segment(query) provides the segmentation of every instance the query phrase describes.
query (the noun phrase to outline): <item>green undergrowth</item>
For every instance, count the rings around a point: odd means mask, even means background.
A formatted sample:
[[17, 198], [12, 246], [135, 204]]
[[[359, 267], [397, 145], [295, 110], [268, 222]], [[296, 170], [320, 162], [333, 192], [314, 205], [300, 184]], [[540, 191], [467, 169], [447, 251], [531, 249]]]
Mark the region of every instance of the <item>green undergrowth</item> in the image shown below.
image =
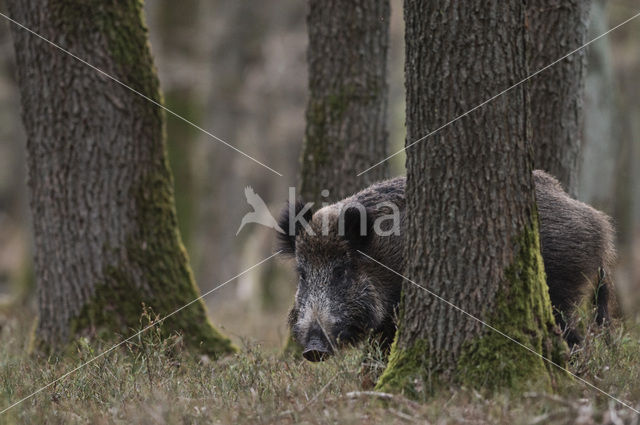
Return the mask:
[[[205, 356], [189, 354], [179, 334], [167, 337], [161, 329], [153, 328], [145, 333], [81, 368], [0, 416], [0, 424], [169, 424], [306, 423], [310, 424], [403, 423], [427, 423], [558, 424], [573, 423], [580, 414], [586, 423], [595, 424], [608, 423], [612, 411], [625, 423], [632, 423], [634, 413], [575, 379], [561, 381], [553, 395], [541, 390], [522, 393], [498, 392], [490, 393], [464, 386], [442, 388], [420, 404], [401, 396], [372, 391], [372, 384], [384, 367], [383, 355], [374, 350], [349, 349], [320, 365], [289, 357], [283, 357], [277, 348], [269, 349], [249, 340], [241, 344], [241, 352], [215, 361]], [[29, 312], [24, 311], [0, 317], [0, 411], [78, 366], [93, 359], [110, 346], [80, 340], [74, 357], [38, 359], [25, 355], [25, 336], [28, 332]], [[637, 407], [640, 396], [640, 329], [615, 325], [607, 336], [595, 328], [589, 328], [587, 340], [582, 348], [574, 351], [569, 366], [573, 372], [607, 392]]]

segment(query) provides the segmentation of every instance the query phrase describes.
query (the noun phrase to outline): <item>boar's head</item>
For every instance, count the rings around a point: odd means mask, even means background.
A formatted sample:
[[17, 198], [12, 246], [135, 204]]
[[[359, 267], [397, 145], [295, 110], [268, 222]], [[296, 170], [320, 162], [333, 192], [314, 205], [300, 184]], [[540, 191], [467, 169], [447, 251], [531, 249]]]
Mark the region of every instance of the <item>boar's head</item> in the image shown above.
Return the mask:
[[345, 205], [340, 203], [325, 207], [313, 213], [308, 205], [298, 203], [284, 208], [279, 224], [286, 233], [280, 235], [281, 250], [295, 258], [298, 280], [295, 302], [289, 316], [289, 323], [293, 337], [303, 347], [303, 356], [310, 361], [321, 361], [332, 355], [337, 348], [343, 345], [356, 343], [366, 338], [369, 333], [380, 333], [386, 330], [390, 340], [395, 329], [389, 317], [390, 298], [399, 298], [399, 285], [395, 294], [385, 293], [377, 283], [382, 277], [380, 268], [357, 251], [367, 252], [374, 236], [371, 221], [371, 214], [362, 206]]

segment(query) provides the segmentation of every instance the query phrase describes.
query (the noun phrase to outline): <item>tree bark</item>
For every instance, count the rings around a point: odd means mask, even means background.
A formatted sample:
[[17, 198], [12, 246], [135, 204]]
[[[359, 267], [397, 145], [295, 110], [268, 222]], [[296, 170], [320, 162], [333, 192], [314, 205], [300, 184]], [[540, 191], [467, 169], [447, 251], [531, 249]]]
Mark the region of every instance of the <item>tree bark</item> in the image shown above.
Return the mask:
[[[540, 249], [528, 130], [526, 85], [500, 97], [407, 151], [407, 223], [404, 252], [407, 261], [404, 274], [410, 279], [539, 353], [562, 364], [565, 345], [556, 331], [545, 279]], [[436, 2], [424, 0], [405, 0], [406, 41], [407, 143], [411, 142], [521, 79], [526, 73], [523, 1], [498, 1]], [[444, 382], [461, 383], [476, 387], [519, 386], [530, 380], [538, 380], [548, 386], [552, 376], [543, 360], [411, 283], [404, 281], [398, 332], [387, 367], [378, 384], [379, 389], [405, 391], [413, 397]]]
[[[583, 99], [586, 70], [586, 51], [581, 50], [534, 77], [530, 82], [532, 139], [534, 151], [534, 167], [548, 172], [559, 180], [570, 195], [576, 196], [578, 181], [578, 169], [583, 138]], [[528, 31], [527, 53], [528, 72], [532, 73], [546, 66], [586, 43], [591, 0], [541, 0], [528, 2], [525, 25]]]
[[[385, 158], [387, 150], [387, 53], [389, 41], [390, 6], [388, 0], [360, 0], [351, 2], [310, 0], [307, 23], [309, 36], [308, 58], [309, 70], [309, 97], [306, 115], [307, 125], [302, 156], [301, 195], [305, 201], [328, 202], [346, 197], [386, 176], [386, 165], [382, 164], [358, 178], [357, 173]], [[321, 190], [329, 190], [329, 197], [321, 197]]]
[[[13, 27], [24, 122], [28, 137], [27, 145], [30, 201], [33, 216], [35, 244], [35, 271], [38, 285], [39, 313], [36, 335], [38, 346], [47, 349], [60, 349], [77, 335], [129, 334], [131, 328], [139, 326], [143, 303], [159, 316], [167, 315], [196, 298], [198, 294], [177, 226], [172, 177], [167, 160], [164, 132], [164, 115], [161, 109], [22, 29]], [[162, 100], [148, 44], [147, 31], [142, 19], [142, 2], [111, 2], [68, 0], [18, 0], [7, 2], [14, 19], [157, 102]], [[231, 352], [235, 348], [208, 321], [204, 304], [197, 302], [162, 324], [165, 330], [183, 332], [186, 344], [213, 355]]]

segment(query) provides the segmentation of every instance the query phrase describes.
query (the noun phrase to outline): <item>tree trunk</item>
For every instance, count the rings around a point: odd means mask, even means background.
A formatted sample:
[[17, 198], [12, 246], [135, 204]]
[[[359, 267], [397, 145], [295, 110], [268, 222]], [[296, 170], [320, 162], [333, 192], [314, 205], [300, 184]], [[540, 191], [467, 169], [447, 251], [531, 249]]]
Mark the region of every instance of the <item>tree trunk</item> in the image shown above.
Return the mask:
[[[21, 126], [14, 125], [20, 118], [20, 109], [15, 78], [15, 61], [9, 26], [0, 27], [0, 91], [0, 224], [0, 286], [0, 310], [7, 307], [23, 308], [29, 305], [35, 295], [35, 285], [32, 278], [31, 241], [27, 234], [30, 225], [26, 192], [26, 171], [24, 165], [26, 135]], [[4, 7], [0, 0], [0, 8]]]
[[[152, 52], [160, 69], [159, 76], [163, 89], [165, 104], [171, 110], [193, 122], [202, 122], [202, 106], [204, 100], [196, 76], [202, 73], [198, 66], [200, 58], [204, 55], [201, 40], [193, 35], [201, 29], [202, 13], [201, 0], [183, 0], [178, 2], [170, 0], [158, 0], [145, 4], [147, 20], [152, 32], [151, 37]], [[176, 208], [180, 233], [189, 254], [193, 252], [192, 238], [195, 232], [195, 204], [197, 184], [194, 169], [193, 159], [197, 140], [200, 135], [198, 130], [179, 119], [169, 119], [166, 124], [167, 128], [167, 147], [169, 162], [174, 175]]]
[[[242, 150], [254, 155], [267, 163], [272, 164], [261, 152], [255, 152], [259, 148], [255, 138], [247, 136], [245, 131], [254, 121], [249, 122], [247, 104], [258, 104], [266, 114], [265, 102], [256, 95], [255, 90], [249, 91], [252, 97], [244, 93], [251, 71], [260, 66], [262, 50], [258, 48], [265, 34], [265, 8], [249, 2], [210, 1], [204, 8], [213, 18], [213, 28], [210, 34], [213, 44], [207, 53], [207, 76], [210, 81], [204, 116], [206, 121], [215, 134]], [[256, 170], [235, 152], [217, 142], [212, 142], [209, 136], [202, 135], [197, 169], [202, 183], [198, 193], [199, 201], [198, 222], [200, 231], [197, 237], [195, 269], [202, 285], [213, 284], [211, 277], [218, 273], [231, 276], [238, 273], [242, 264], [240, 239], [236, 235], [240, 218], [246, 211], [246, 202], [243, 195], [247, 182], [255, 182], [250, 173], [254, 171], [261, 177], [258, 181], [268, 187], [274, 185], [270, 177], [265, 177], [264, 168], [260, 167]], [[267, 199], [266, 190], [251, 183], [257, 193]], [[243, 146], [245, 139], [249, 144]]]
[[[559, 180], [570, 195], [576, 196], [578, 181], [578, 171], [583, 134], [583, 116], [582, 111], [585, 75], [586, 71], [585, 50], [581, 50], [536, 76], [530, 82], [532, 139], [534, 154], [534, 167], [549, 172]], [[539, 0], [529, 2], [526, 12], [527, 44], [527, 60], [529, 73], [535, 72], [586, 43], [591, 0]]]
[[[547, 289], [540, 250], [527, 120], [527, 94], [525, 86], [497, 99], [407, 151], [407, 223], [404, 252], [407, 260], [405, 276], [535, 351], [561, 364], [565, 345], [556, 331]], [[526, 71], [523, 2], [517, 0], [503, 1], [436, 2], [424, 0], [406, 0], [405, 5], [406, 41], [407, 139], [409, 143], [522, 78]], [[411, 397], [447, 381], [478, 387], [518, 386], [532, 379], [549, 385], [551, 376], [543, 360], [418, 287], [405, 280], [398, 332], [387, 368], [377, 386], [382, 389], [406, 391]]]
[[[305, 201], [328, 202], [341, 199], [372, 183], [380, 180], [386, 176], [386, 165], [380, 165], [358, 178], [357, 173], [385, 158], [387, 150], [387, 101], [388, 89], [386, 80], [390, 9], [388, 0], [360, 0], [351, 2], [310, 0], [307, 20], [309, 36], [308, 59], [310, 92], [306, 115], [307, 125], [302, 157], [301, 196]], [[321, 197], [321, 190], [329, 190], [329, 197]]]
[[[172, 176], [168, 165], [164, 137], [164, 115], [161, 109], [22, 29], [14, 27], [13, 31], [23, 108], [23, 118], [28, 136], [27, 148], [30, 196], [35, 235], [35, 267], [39, 298], [39, 317], [36, 333], [37, 345], [47, 349], [61, 348], [76, 335], [92, 335], [101, 330], [106, 337], [113, 333], [128, 334], [131, 328], [138, 326], [143, 303], [161, 317], [195, 299], [198, 294], [177, 227]], [[105, 2], [19, 0], [8, 2], [12, 17], [157, 102], [162, 101], [142, 18], [142, 2]], [[165, 330], [182, 332], [187, 344], [213, 355], [228, 353], [235, 348], [208, 321], [203, 303], [198, 302], [163, 323]]]
[[[606, 38], [589, 47], [586, 53], [589, 66], [589, 71], [585, 78], [584, 113], [585, 118], [582, 154], [579, 170], [578, 192], [580, 200], [611, 215], [616, 201], [615, 192], [616, 159], [621, 143], [620, 136], [615, 124], [616, 111], [615, 96], [617, 88], [613, 70], [610, 41]], [[605, 32], [609, 28], [605, 0], [595, 0], [591, 12], [589, 38], [593, 38]], [[616, 227], [620, 227], [617, 220]]]

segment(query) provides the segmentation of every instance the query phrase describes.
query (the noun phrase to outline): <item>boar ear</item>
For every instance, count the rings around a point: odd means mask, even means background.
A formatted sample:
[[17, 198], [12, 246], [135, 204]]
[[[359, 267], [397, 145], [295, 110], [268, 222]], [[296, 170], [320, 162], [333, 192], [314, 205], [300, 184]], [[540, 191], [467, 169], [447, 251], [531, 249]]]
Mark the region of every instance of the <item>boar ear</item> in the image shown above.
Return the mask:
[[[278, 222], [279, 227], [282, 232], [278, 231], [278, 249], [282, 251], [283, 254], [294, 255], [295, 253], [295, 238], [303, 226], [295, 219], [301, 211], [305, 208], [305, 204], [300, 200], [298, 200], [293, 207], [288, 202], [281, 212]], [[304, 213], [302, 217], [306, 222], [310, 222], [313, 215], [311, 208], [308, 208]], [[294, 229], [291, 233], [291, 225], [292, 221], [296, 221]]]
[[[344, 235], [350, 246], [356, 250], [364, 250], [371, 238], [373, 229], [371, 211], [365, 209], [353, 207], [348, 207], [344, 212]], [[361, 217], [363, 213], [365, 217]]]

